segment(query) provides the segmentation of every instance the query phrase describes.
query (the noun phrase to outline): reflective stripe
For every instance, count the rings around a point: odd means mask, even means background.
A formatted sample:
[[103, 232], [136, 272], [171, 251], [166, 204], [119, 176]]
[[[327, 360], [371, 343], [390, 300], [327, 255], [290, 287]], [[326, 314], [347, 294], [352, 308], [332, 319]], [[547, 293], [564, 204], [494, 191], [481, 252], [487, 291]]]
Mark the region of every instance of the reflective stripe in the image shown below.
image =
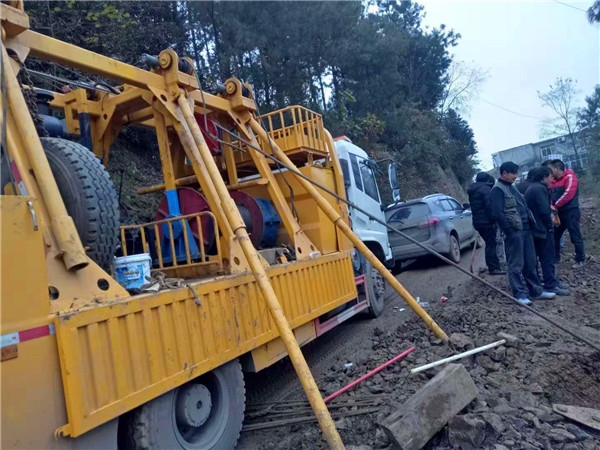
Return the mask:
[[2, 348], [6, 346], [17, 344], [19, 343], [19, 334], [17, 333], [11, 333], [9, 334], [0, 336], [0, 347], [3, 347]]
[[[569, 193], [572, 187], [573, 181], [573, 176], [570, 174], [566, 175], [569, 177], [568, 184], [567, 188], [564, 191], [562, 196], [555, 202], [555, 206], [559, 204]], [[558, 205], [557, 208], [559, 207]]]
[[55, 333], [55, 327], [53, 324], [42, 326], [0, 336], [0, 348], [28, 341], [34, 339], [56, 334]]

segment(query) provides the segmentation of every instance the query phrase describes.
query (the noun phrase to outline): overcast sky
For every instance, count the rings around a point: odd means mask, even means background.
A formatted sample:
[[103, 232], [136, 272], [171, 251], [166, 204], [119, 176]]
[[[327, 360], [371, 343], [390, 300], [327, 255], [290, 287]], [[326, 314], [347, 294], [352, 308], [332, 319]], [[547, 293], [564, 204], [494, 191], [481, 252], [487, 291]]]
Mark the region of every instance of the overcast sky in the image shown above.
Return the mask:
[[[482, 100], [474, 102], [468, 120], [475, 134], [482, 168], [488, 169], [492, 168], [491, 153], [539, 140], [540, 119], [553, 116], [551, 112], [540, 105], [537, 95], [538, 90], [544, 91], [558, 76], [569, 77], [577, 80], [577, 86], [581, 91], [580, 102], [583, 106], [584, 95], [589, 95], [596, 84], [600, 84], [600, 29], [587, 23], [585, 11], [593, 1], [581, 2], [565, 0], [566, 5], [553, 1], [486, 1], [416, 0], [426, 8], [425, 26], [436, 26], [443, 24], [461, 34], [460, 44], [452, 50], [457, 59], [475, 64], [489, 71], [489, 78], [482, 87], [479, 95]], [[501, 109], [507, 109], [529, 117], [524, 117]]]

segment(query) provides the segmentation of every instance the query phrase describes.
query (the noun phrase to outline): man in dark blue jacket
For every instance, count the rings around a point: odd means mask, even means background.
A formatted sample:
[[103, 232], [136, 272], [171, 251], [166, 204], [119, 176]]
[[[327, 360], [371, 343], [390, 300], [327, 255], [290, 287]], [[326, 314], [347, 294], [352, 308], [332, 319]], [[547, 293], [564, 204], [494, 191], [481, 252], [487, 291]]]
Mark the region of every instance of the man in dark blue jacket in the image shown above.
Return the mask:
[[489, 201], [490, 193], [495, 181], [493, 177], [484, 171], [476, 175], [475, 183], [471, 184], [467, 191], [472, 214], [472, 218], [473, 226], [481, 236], [485, 243], [485, 260], [490, 275], [500, 275], [507, 273], [501, 270], [501, 266], [497, 250], [497, 241], [496, 243], [497, 228], [491, 216]]
[[527, 175], [526, 180], [525, 180], [517, 184], [516, 187], [519, 192], [524, 195], [531, 184], [533, 175], [537, 169], [538, 168], [533, 168], [528, 171]]
[[525, 194], [525, 198], [528, 206], [535, 220], [532, 230], [533, 237], [536, 254], [542, 268], [543, 280], [543, 286], [546, 291], [555, 293], [558, 295], [569, 295], [570, 291], [566, 287], [561, 284], [556, 276], [554, 260], [554, 228], [550, 203], [549, 187], [552, 181], [552, 171], [547, 167], [540, 167], [535, 170], [532, 177], [531, 183]]
[[[537, 299], [549, 299], [554, 298], [556, 294], [544, 291], [537, 274], [535, 250], [530, 223], [534, 221], [523, 196], [513, 185], [517, 177], [518, 165], [512, 162], [505, 162], [500, 167], [500, 177], [495, 184], [490, 193], [490, 205], [493, 218], [504, 233], [509, 282], [513, 295], [522, 304], [527, 305], [531, 304], [530, 297]], [[521, 277], [525, 279], [525, 286]]]

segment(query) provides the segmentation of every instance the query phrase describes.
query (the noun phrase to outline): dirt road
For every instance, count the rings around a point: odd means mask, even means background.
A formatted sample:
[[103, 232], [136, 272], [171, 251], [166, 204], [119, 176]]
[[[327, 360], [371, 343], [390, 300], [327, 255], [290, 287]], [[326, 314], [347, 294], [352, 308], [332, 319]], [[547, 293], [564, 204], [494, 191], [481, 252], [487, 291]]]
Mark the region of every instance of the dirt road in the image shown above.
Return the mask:
[[[458, 333], [465, 349], [497, 341], [497, 332], [507, 332], [517, 337], [517, 344], [497, 349], [462, 361], [478, 388], [479, 396], [459, 416], [460, 432], [448, 425], [425, 446], [425, 450], [474, 449], [507, 450], [517, 449], [600, 450], [600, 433], [554, 413], [551, 406], [558, 403], [600, 409], [600, 354], [584, 344], [453, 268], [428, 261], [409, 266], [398, 278], [422, 302], [429, 302], [428, 311], [448, 334]], [[405, 401], [435, 375], [436, 369], [411, 376], [408, 369], [451, 355], [449, 350], [429, 332], [420, 320], [395, 296], [390, 293], [385, 313], [377, 320], [354, 320], [335, 329], [305, 349], [305, 354], [323, 394], [331, 393], [408, 348], [415, 345], [416, 351], [404, 360], [389, 367], [344, 395], [346, 399], [380, 395], [379, 410], [365, 415], [337, 418], [336, 425], [346, 445], [354, 450], [388, 449], [391, 444], [377, 424]], [[582, 270], [571, 270], [574, 256], [568, 243], [558, 273], [560, 278], [571, 286], [572, 295], [545, 301], [535, 301], [533, 307], [596, 343], [600, 343], [600, 263], [592, 255]], [[283, 426], [264, 431], [243, 433], [239, 445], [240, 449], [323, 449], [325, 444], [315, 423]], [[300, 400], [304, 397], [290, 364], [285, 361], [248, 380], [248, 403]], [[590, 211], [582, 207], [582, 220], [586, 238], [597, 237], [598, 227], [591, 227]], [[487, 280], [506, 290], [507, 278], [484, 275]], [[470, 253], [464, 253], [462, 266], [468, 267]], [[338, 409], [343, 414], [352, 414], [350, 407]], [[445, 303], [439, 302], [442, 294], [450, 298]], [[476, 263], [482, 265], [482, 254]]]
[[[361, 367], [373, 354], [371, 337], [376, 330], [395, 330], [410, 318], [419, 320], [395, 292], [388, 287], [385, 312], [379, 318], [372, 320], [359, 317], [342, 324], [330, 332], [302, 349], [319, 386], [326, 395], [339, 388], [338, 383], [327, 383], [326, 376], [333, 368], [343, 368], [345, 363], [351, 362], [356, 367]], [[442, 294], [452, 298], [454, 291], [470, 279], [469, 277], [456, 269], [434, 259], [425, 259], [407, 265], [397, 278], [414, 297], [420, 297], [421, 302], [438, 302]], [[303, 393], [292, 366], [287, 359], [255, 375], [247, 376], [247, 404], [270, 402], [302, 397]], [[273, 439], [273, 432], [250, 432], [243, 433], [237, 448], [242, 450], [249, 449], [267, 448], [266, 444]], [[468, 270], [472, 253], [468, 250], [462, 253], [461, 266]], [[484, 265], [483, 252], [479, 249], [476, 255], [475, 267]], [[318, 429], [316, 425], [308, 425], [309, 428]]]

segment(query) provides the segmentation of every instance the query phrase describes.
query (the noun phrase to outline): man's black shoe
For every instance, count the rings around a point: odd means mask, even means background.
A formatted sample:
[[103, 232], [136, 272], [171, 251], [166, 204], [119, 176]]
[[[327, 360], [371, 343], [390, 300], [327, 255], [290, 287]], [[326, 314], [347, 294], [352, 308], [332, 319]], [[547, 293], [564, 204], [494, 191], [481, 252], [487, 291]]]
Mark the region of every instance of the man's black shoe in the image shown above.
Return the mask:
[[506, 275], [507, 272], [503, 270], [493, 270], [488, 272], [490, 273], [488, 274], [493, 275]]

